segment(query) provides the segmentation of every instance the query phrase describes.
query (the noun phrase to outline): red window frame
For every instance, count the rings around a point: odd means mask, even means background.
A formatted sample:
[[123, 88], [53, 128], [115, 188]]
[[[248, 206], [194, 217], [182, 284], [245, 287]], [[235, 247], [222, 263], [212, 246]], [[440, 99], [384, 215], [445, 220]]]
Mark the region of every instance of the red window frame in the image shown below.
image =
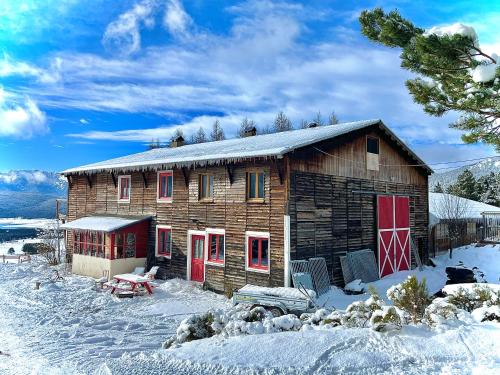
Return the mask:
[[[158, 175], [158, 190], [157, 199], [161, 201], [171, 201], [173, 196], [173, 172], [171, 171], [168, 171], [164, 172], [159, 172]], [[166, 195], [163, 195], [164, 185], [162, 181], [164, 176], [166, 181], [167, 186], [165, 191]], [[170, 189], [169, 186], [169, 177], [170, 179]]]
[[[225, 235], [221, 233], [209, 233], [208, 237], [207, 256], [207, 261], [212, 263], [216, 263], [223, 264], [225, 259]], [[215, 246], [216, 244], [215, 258], [212, 257], [212, 238], [215, 237]], [[219, 247], [221, 247], [220, 238], [222, 238], [222, 249]], [[222, 252], [222, 259], [219, 259], [221, 254]]]
[[75, 231], [73, 238], [73, 251], [75, 254], [79, 254], [99, 257], [104, 258], [105, 254], [106, 238], [104, 233], [100, 231]]
[[[119, 176], [118, 183], [118, 199], [121, 201], [128, 201], [130, 200], [131, 190], [131, 176]], [[125, 186], [123, 181], [126, 181]], [[126, 191], [127, 193], [125, 196], [124, 193]]]
[[[250, 269], [262, 270], [267, 271], [269, 270], [270, 257], [269, 246], [269, 237], [249, 236], [247, 246], [247, 256], [248, 260], [247, 267]], [[258, 241], [258, 263], [253, 265], [252, 261], [252, 241]], [[262, 242], [267, 240], [267, 264], [262, 266]]]
[[[157, 252], [156, 256], [163, 256], [169, 258], [171, 257], [172, 253], [172, 229], [170, 228], [157, 228]], [[165, 237], [169, 239], [168, 244], [167, 246], [169, 251], [163, 251], [163, 250], [160, 244], [161, 244], [161, 233], [165, 233]]]

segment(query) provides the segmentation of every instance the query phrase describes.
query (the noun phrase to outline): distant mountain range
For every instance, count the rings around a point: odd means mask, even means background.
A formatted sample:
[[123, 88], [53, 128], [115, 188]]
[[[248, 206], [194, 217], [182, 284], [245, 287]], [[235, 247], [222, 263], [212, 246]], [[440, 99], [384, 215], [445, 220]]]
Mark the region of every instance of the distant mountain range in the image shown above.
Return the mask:
[[55, 202], [56, 198], [66, 198], [67, 194], [67, 183], [65, 178], [56, 173], [36, 170], [14, 170], [4, 173], [0, 172], [0, 218], [20, 217], [29, 218], [51, 218], [55, 217]]
[[444, 188], [451, 184], [455, 182], [460, 174], [467, 169], [472, 172], [476, 179], [480, 177], [491, 173], [492, 172], [496, 173], [500, 173], [500, 156], [495, 158], [489, 158], [470, 165], [465, 166], [445, 172], [440, 173], [436, 173], [431, 176], [429, 180], [429, 184], [431, 191], [438, 182], [444, 187]]

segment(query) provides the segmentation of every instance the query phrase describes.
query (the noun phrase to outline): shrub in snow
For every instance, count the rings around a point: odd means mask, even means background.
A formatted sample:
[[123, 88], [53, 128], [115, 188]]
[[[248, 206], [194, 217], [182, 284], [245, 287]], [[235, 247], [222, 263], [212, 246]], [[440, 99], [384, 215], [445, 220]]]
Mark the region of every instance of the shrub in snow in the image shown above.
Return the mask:
[[383, 331], [398, 330], [402, 328], [403, 322], [402, 318], [397, 310], [394, 306], [383, 306], [382, 309], [374, 311], [370, 319], [371, 328], [378, 332]]
[[427, 289], [425, 279], [423, 279], [420, 283], [414, 275], [408, 277], [408, 279], [401, 283], [393, 286], [387, 290], [387, 296], [393, 303], [396, 307], [402, 310], [409, 315], [413, 323], [419, 323], [423, 317], [426, 308], [430, 302], [430, 298]]
[[175, 344], [179, 344], [190, 341], [206, 338], [213, 336], [215, 332], [212, 327], [212, 324], [214, 320], [214, 316], [212, 312], [208, 312], [200, 315], [193, 315], [183, 320], [177, 329], [176, 334], [163, 343], [163, 348], [167, 349]]
[[365, 301], [358, 301], [351, 304], [347, 307], [346, 312], [342, 315], [341, 322], [343, 326], [350, 327], [366, 327], [375, 311], [381, 310], [384, 305], [383, 301], [380, 298], [376, 293], [369, 298]]
[[494, 306], [482, 307], [474, 310], [471, 314], [473, 319], [478, 322], [491, 321], [495, 321], [500, 323], [500, 307], [497, 305]]
[[315, 326], [326, 326], [333, 327], [338, 326], [342, 324], [342, 316], [343, 314], [337, 311], [332, 312], [326, 309], [319, 309], [313, 313], [305, 313], [301, 315], [300, 319], [303, 325], [303, 330], [307, 330]]
[[451, 320], [456, 320], [458, 316], [459, 311], [457, 307], [453, 304], [448, 301], [448, 298], [435, 298], [432, 302], [425, 310], [423, 320], [423, 322], [431, 326], [443, 325], [447, 324]]
[[500, 305], [500, 290], [495, 290], [487, 284], [475, 284], [466, 287], [464, 286], [460, 286], [456, 288], [445, 288], [445, 291], [448, 296], [448, 301], [460, 309], [462, 309], [471, 312], [476, 309], [483, 307], [498, 306]]

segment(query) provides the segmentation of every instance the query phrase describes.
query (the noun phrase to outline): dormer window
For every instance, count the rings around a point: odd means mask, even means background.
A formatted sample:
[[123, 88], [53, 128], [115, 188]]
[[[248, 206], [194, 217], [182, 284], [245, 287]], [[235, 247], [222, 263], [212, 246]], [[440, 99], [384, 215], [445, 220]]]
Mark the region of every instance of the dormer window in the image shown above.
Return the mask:
[[119, 176], [118, 181], [118, 201], [121, 202], [130, 202], [131, 188], [131, 178], [130, 174], [125, 176]]
[[379, 138], [371, 136], [366, 137], [366, 142], [367, 168], [368, 170], [379, 171]]
[[171, 171], [158, 172], [158, 177], [157, 198], [158, 202], [167, 202], [172, 201], [173, 193], [173, 172]]

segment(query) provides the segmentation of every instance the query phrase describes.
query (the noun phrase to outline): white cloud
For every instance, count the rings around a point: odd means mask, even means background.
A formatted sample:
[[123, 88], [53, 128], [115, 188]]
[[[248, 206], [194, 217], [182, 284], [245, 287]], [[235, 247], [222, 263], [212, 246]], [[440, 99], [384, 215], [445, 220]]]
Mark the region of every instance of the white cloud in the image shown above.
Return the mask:
[[110, 23], [107, 27], [102, 40], [104, 46], [112, 51], [125, 55], [128, 55], [138, 51], [141, 46], [141, 40], [140, 29], [143, 27], [151, 28], [154, 24], [154, 12], [158, 4], [156, 0], [144, 0], [139, 3], [135, 4], [132, 8], [118, 17], [118, 19]]
[[186, 33], [188, 26], [192, 23], [192, 19], [186, 12], [180, 0], [168, 0], [166, 6], [164, 18], [164, 24], [167, 29], [171, 34], [176, 35], [180, 34], [182, 35]]
[[61, 60], [57, 57], [52, 60], [48, 69], [42, 69], [38, 67], [21, 61], [17, 61], [11, 58], [8, 54], [4, 53], [3, 58], [0, 62], [0, 77], [18, 76], [27, 77], [32, 77], [36, 78], [38, 82], [49, 84], [58, 82], [60, 79], [59, 73], [61, 62]]
[[19, 104], [14, 101], [12, 95], [6, 92], [0, 86], [0, 137], [29, 138], [36, 134], [42, 134], [48, 132], [48, 128], [45, 115], [39, 108], [35, 102], [29, 98], [26, 97], [23, 104]]
[[82, 118], [78, 121], [82, 124], [85, 125], [89, 124], [89, 121], [84, 118]]

